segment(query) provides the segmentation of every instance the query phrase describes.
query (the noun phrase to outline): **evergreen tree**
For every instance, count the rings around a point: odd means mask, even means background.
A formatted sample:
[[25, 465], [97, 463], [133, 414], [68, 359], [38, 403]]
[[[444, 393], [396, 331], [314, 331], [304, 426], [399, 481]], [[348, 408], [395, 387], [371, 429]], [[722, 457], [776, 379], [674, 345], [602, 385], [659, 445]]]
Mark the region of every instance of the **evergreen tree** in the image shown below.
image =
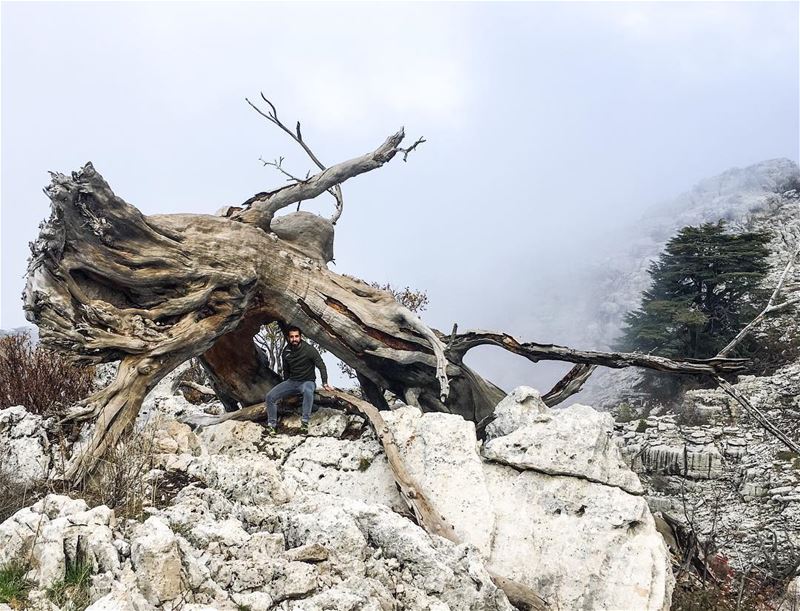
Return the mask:
[[627, 314], [622, 337], [616, 348], [628, 351], [634, 350], [672, 357], [707, 358], [716, 354], [757, 312], [756, 308], [765, 297], [758, 286], [770, 267], [767, 263], [769, 234], [760, 232], [735, 234], [726, 232], [724, 222], [696, 227], [684, 227], [667, 244], [663, 253], [650, 266], [651, 288], [644, 292], [640, 308]]

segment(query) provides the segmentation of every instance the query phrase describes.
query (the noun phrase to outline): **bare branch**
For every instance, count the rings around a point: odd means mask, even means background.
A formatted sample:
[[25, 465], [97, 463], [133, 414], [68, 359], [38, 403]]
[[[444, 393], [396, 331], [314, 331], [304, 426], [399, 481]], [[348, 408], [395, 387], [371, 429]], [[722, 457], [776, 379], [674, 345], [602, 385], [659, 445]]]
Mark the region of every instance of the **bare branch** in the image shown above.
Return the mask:
[[542, 400], [549, 408], [562, 402], [571, 396], [579, 392], [597, 367], [597, 365], [577, 364], [548, 392], [542, 396]]
[[193, 389], [204, 395], [214, 397], [216, 396], [216, 393], [210, 388], [192, 381], [186, 380], [181, 380], [179, 384], [181, 386], [185, 386]]
[[773, 314], [783, 310], [797, 303], [800, 299], [794, 298], [788, 300], [780, 304], [774, 304], [796, 259], [800, 253], [800, 246], [797, 246], [790, 257], [768, 302], [764, 309], [746, 326], [718, 353], [717, 357], [723, 357], [728, 354], [748, 336], [755, 326], [761, 322], [768, 315]]
[[713, 377], [722, 390], [737, 401], [744, 409], [766, 429], [786, 445], [793, 452], [800, 454], [800, 446], [788, 437], [779, 429], [758, 409], [750, 403], [726, 380], [718, 376]]
[[229, 218], [257, 226], [267, 231], [275, 213], [281, 209], [302, 200], [312, 199], [333, 188], [350, 178], [381, 167], [397, 154], [399, 145], [405, 135], [402, 129], [396, 133], [388, 137], [384, 143], [375, 150], [359, 157], [334, 165], [302, 182], [289, 185], [273, 191], [258, 193], [243, 204], [242, 209], [231, 213]]
[[409, 147], [404, 149], [400, 147], [398, 150], [404, 153], [403, 157], [403, 161], [406, 162], [409, 153], [416, 149], [419, 145], [426, 142], [425, 137], [421, 137]]
[[578, 364], [597, 365], [618, 369], [633, 366], [679, 374], [703, 374], [714, 375], [743, 372], [748, 359], [717, 358], [707, 359], [675, 359], [639, 353], [624, 353], [574, 350], [570, 348], [551, 344], [521, 343], [508, 334], [482, 331], [469, 331], [465, 333], [457, 335], [446, 352], [449, 359], [460, 363], [468, 350], [480, 345], [495, 345], [532, 361], [549, 360], [570, 362]]
[[[300, 122], [297, 121], [294, 133], [278, 119], [277, 111], [273, 103], [268, 100], [262, 92], [261, 97], [270, 107], [270, 112], [265, 113], [249, 100], [245, 98], [248, 104], [255, 109], [258, 113], [277, 126], [299, 144], [319, 169], [323, 171], [327, 168], [316, 156], [310, 148], [305, 142], [302, 137]], [[334, 214], [331, 218], [331, 223], [335, 225], [342, 213], [343, 209], [343, 197], [341, 188], [338, 184], [328, 191], [336, 201]]]
[[305, 180], [297, 177], [293, 175], [284, 169], [282, 164], [285, 158], [281, 156], [276, 160], [269, 162], [260, 157], [258, 161], [261, 161], [264, 166], [269, 166], [273, 167], [281, 173], [285, 175], [289, 180], [297, 183], [304, 182], [308, 179], [308, 173]]

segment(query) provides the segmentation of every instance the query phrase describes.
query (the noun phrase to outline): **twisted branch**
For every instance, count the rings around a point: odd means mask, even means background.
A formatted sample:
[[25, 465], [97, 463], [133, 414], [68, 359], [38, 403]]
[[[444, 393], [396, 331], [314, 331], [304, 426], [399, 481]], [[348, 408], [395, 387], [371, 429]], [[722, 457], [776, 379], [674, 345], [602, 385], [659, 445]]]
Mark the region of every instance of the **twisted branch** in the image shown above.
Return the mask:
[[[273, 103], [269, 100], [261, 93], [261, 97], [268, 105], [270, 109], [266, 114], [249, 100], [245, 98], [248, 104], [269, 121], [277, 126], [299, 144], [319, 169], [324, 171], [328, 168], [319, 160], [303, 139], [301, 131], [301, 126], [299, 121], [297, 121], [294, 133], [284, 124], [278, 119], [277, 110]], [[335, 225], [342, 213], [344, 204], [341, 186], [337, 184], [333, 187], [327, 190], [334, 198], [336, 202], [334, 215], [331, 218], [331, 223]], [[286, 172], [282, 172], [290, 177]]]

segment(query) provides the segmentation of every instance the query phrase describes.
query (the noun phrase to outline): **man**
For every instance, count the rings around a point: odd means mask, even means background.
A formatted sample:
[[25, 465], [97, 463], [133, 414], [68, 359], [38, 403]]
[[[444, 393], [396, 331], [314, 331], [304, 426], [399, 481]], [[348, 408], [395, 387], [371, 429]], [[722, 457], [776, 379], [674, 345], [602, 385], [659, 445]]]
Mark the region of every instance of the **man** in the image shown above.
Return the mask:
[[277, 403], [284, 397], [295, 394], [303, 395], [301, 433], [307, 433], [313, 405], [316, 378], [315, 367], [319, 369], [321, 375], [323, 386], [326, 390], [331, 391], [332, 387], [328, 385], [326, 367], [319, 353], [313, 346], [302, 340], [300, 328], [292, 326], [287, 330], [287, 344], [282, 352], [283, 374], [284, 381], [276, 385], [266, 396], [266, 402], [268, 414], [268, 434], [273, 437], [276, 433], [277, 419]]

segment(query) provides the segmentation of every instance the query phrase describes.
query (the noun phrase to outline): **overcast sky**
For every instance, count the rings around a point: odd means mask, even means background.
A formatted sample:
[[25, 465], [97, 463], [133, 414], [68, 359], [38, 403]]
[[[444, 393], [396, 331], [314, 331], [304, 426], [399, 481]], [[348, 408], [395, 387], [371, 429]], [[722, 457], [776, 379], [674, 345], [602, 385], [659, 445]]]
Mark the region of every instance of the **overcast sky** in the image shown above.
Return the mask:
[[[402, 125], [411, 141], [423, 135], [428, 141], [408, 158], [344, 184], [346, 207], [337, 229], [335, 271], [426, 290], [431, 304], [423, 319], [436, 328], [491, 328], [507, 330], [526, 340], [559, 341], [529, 323], [546, 281], [568, 278], [578, 261], [593, 256], [593, 239], [656, 203], [675, 196], [702, 178], [771, 158], [798, 159], [798, 3], [447, 3], [443, 4], [95, 3], [2, 3], [2, 301], [0, 328], [26, 325], [20, 301], [28, 247], [50, 206], [41, 189], [49, 182], [47, 170], [70, 172], [90, 159], [119, 195], [146, 213], [213, 212], [224, 204], [239, 204], [255, 193], [282, 184], [282, 177], [258, 161], [284, 155], [286, 166], [299, 175], [312, 167], [287, 138], [251, 110], [243, 100], [265, 91], [290, 126], [300, 118], [305, 138], [324, 162], [331, 164], [372, 150]], [[489, 364], [505, 387], [528, 381], [530, 373], [499, 356]], [[322, 198], [307, 209], [330, 215], [331, 201]], [[508, 317], [511, 305], [528, 316]]]

